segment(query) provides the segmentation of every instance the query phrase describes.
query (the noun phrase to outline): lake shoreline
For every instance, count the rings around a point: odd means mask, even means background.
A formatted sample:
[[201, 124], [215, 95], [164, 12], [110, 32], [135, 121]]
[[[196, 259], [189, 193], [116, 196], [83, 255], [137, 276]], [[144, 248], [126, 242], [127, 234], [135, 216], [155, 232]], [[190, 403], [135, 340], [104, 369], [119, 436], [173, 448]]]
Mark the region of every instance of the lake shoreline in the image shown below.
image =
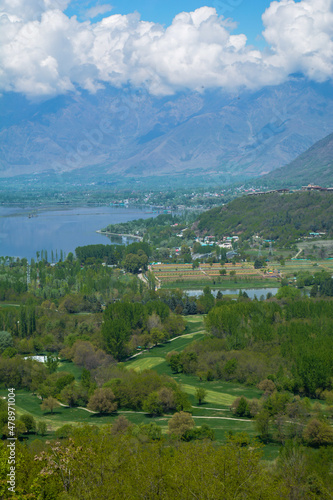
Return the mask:
[[138, 239], [139, 241], [143, 241], [143, 237], [137, 235], [129, 234], [116, 233], [99, 230], [97, 230], [96, 233], [104, 235], [116, 236], [123, 237], [128, 237], [134, 239]]
[[52, 252], [58, 253], [62, 250], [64, 255], [74, 251], [78, 247], [97, 244], [110, 244], [111, 237], [111, 244], [126, 244], [141, 241], [137, 235], [112, 236], [106, 232], [100, 231], [110, 225], [123, 224], [132, 220], [150, 218], [152, 214], [147, 214], [141, 209], [104, 206], [85, 206], [78, 207], [59, 207], [55, 210], [48, 210], [45, 206], [35, 210], [30, 207], [25, 209], [0, 206], [0, 247], [2, 255], [13, 256], [21, 258], [36, 259], [36, 253], [45, 250], [50, 257]]

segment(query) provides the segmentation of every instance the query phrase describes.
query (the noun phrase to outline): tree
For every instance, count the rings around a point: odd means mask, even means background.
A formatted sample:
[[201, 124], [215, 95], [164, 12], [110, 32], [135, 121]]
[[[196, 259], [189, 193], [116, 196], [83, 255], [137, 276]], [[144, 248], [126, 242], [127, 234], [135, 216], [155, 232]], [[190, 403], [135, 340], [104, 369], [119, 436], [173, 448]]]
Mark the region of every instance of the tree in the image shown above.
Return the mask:
[[52, 413], [53, 413], [54, 408], [58, 407], [60, 404], [54, 397], [50, 396], [49, 396], [42, 402], [41, 407], [41, 408], [43, 411], [48, 410]]
[[200, 263], [199, 259], [195, 259], [192, 263], [192, 268], [193, 270], [199, 268], [200, 264]]
[[204, 401], [205, 398], [207, 394], [207, 391], [203, 388], [197, 388], [196, 391], [196, 396], [198, 400], [199, 405], [201, 405]]
[[213, 441], [215, 439], [215, 435], [214, 430], [210, 428], [207, 424], [204, 424], [200, 427], [191, 429], [186, 431], [183, 437], [184, 442], [185, 441], [200, 440], [209, 440]]
[[135, 430], [135, 434], [140, 436], [141, 435], [147, 436], [150, 440], [155, 441], [159, 441], [162, 437], [162, 428], [155, 422], [151, 422], [148, 424], [140, 424]]
[[15, 436], [18, 437], [27, 432], [27, 429], [24, 423], [19, 419], [17, 419], [15, 423], [15, 425], [14, 429], [8, 427], [8, 424], [5, 424], [4, 428], [2, 429], [3, 435], [7, 437], [12, 436], [12, 432], [14, 432]]
[[276, 295], [277, 300], [278, 299], [285, 299], [289, 298], [291, 299], [300, 298], [301, 296], [301, 291], [298, 289], [291, 286], [281, 286], [278, 291]]
[[122, 415], [118, 415], [120, 416], [116, 419], [114, 421], [111, 428], [111, 434], [114, 435], [121, 434], [125, 434], [128, 430], [132, 428], [133, 426], [129, 420], [125, 417]]
[[36, 422], [33, 416], [28, 414], [23, 414], [20, 418], [21, 422], [23, 422], [26, 428], [28, 433], [37, 431], [36, 430]]
[[308, 423], [304, 430], [303, 435], [304, 440], [311, 446], [317, 447], [325, 445], [329, 445], [333, 443], [333, 430], [331, 426], [327, 423], [316, 418], [312, 418]]
[[41, 421], [37, 423], [37, 432], [42, 436], [44, 436], [46, 434], [47, 430], [47, 424], [45, 422]]
[[13, 341], [11, 333], [10, 333], [6, 331], [0, 331], [0, 353], [4, 351], [6, 348], [14, 346], [13, 345]]
[[156, 416], [164, 414], [163, 413], [163, 406], [162, 402], [159, 397], [158, 393], [154, 391], [154, 392], [150, 393], [149, 395], [143, 403], [143, 410], [148, 413], [152, 416]]
[[186, 412], [180, 411], [182, 412], [175, 413], [168, 423], [168, 430], [169, 434], [173, 435], [181, 439], [185, 434], [185, 433], [193, 428], [195, 424], [191, 414]]
[[117, 409], [117, 402], [115, 402], [115, 396], [111, 388], [104, 388], [96, 389], [92, 396], [90, 398], [87, 406], [89, 410], [95, 411], [101, 413], [114, 413]]
[[56, 430], [55, 434], [56, 434], [57, 439], [66, 439], [73, 435], [73, 429], [74, 431], [73, 425], [69, 424], [65, 424]]
[[78, 405], [86, 405], [88, 398], [87, 394], [88, 390], [81, 385], [77, 385], [74, 381], [73, 383], [67, 385], [61, 390], [60, 395], [60, 399], [71, 407]]
[[85, 368], [83, 368], [81, 375], [81, 384], [83, 388], [89, 389], [91, 384], [91, 375], [90, 371]]
[[46, 359], [45, 364], [50, 374], [54, 373], [57, 370], [59, 363], [58, 357], [53, 355], [48, 355]]
[[249, 403], [246, 398], [242, 396], [243, 397], [236, 398], [232, 405], [232, 410], [235, 415], [239, 417], [249, 417], [251, 416]]
[[276, 387], [273, 381], [269, 379], [265, 379], [261, 381], [257, 386], [259, 390], [264, 391], [265, 395], [271, 395], [276, 389]]
[[257, 257], [254, 262], [254, 267], [255, 269], [259, 269], [265, 267], [266, 265], [265, 258], [263, 257]]
[[134, 274], [138, 274], [143, 263], [144, 259], [138, 255], [129, 253], [130, 254], [127, 254], [123, 262], [123, 266], [126, 271]]
[[172, 389], [167, 387], [161, 387], [158, 392], [159, 400], [161, 401], [163, 408], [163, 412], [167, 412], [176, 408], [175, 398], [174, 397], [174, 393]]
[[260, 439], [263, 441], [267, 441], [269, 436], [270, 415], [267, 410], [261, 410], [255, 417], [255, 425], [257, 430], [259, 434]]

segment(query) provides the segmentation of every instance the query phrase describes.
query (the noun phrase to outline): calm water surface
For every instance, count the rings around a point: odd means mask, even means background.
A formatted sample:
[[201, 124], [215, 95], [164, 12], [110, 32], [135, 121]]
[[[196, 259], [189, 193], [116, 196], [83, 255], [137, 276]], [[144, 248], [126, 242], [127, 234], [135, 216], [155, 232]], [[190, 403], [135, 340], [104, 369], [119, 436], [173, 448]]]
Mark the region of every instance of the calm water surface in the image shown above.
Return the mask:
[[103, 244], [132, 242], [131, 238], [111, 238], [95, 232], [109, 224], [119, 223], [141, 218], [149, 218], [155, 216], [137, 208], [106, 207], [80, 207], [57, 210], [38, 210], [26, 208], [16, 208], [0, 207], [0, 256], [25, 257], [29, 259], [36, 258], [36, 251], [47, 250], [49, 261], [51, 257], [51, 251], [56, 252], [61, 250], [65, 253], [74, 252], [76, 247], [91, 244]]

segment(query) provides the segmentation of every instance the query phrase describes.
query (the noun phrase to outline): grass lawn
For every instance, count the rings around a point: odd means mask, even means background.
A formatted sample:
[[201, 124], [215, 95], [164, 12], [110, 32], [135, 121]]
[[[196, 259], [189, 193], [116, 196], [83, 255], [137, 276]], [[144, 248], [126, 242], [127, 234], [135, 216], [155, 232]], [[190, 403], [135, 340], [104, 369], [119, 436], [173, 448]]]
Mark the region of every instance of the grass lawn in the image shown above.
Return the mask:
[[156, 357], [144, 358], [140, 357], [140, 359], [137, 359], [133, 362], [128, 365], [127, 366], [128, 369], [132, 369], [136, 371], [141, 371], [155, 368], [158, 365], [164, 362], [164, 358], [160, 357]]
[[73, 375], [77, 381], [79, 381], [81, 377], [82, 372], [82, 368], [74, 364], [73, 362], [69, 361], [62, 361], [59, 363], [58, 370], [56, 371], [63, 372], [67, 372]]
[[[205, 402], [221, 405], [231, 405], [236, 397], [229, 394], [216, 391], [208, 389], [206, 389], [206, 393]], [[199, 384], [195, 386], [183, 383], [182, 388], [185, 392], [194, 396], [196, 395], [196, 391], [200, 386]]]
[[[153, 358], [154, 357], [164, 360], [167, 354], [172, 351], [181, 351], [194, 340], [198, 340], [204, 337], [205, 333], [201, 330], [200, 332], [195, 332], [178, 337], [164, 344], [159, 344], [149, 350], [142, 351], [139, 355], [126, 362], [125, 366], [131, 367], [135, 367], [136, 362], [140, 360]], [[138, 366], [142, 365], [138, 362]]]

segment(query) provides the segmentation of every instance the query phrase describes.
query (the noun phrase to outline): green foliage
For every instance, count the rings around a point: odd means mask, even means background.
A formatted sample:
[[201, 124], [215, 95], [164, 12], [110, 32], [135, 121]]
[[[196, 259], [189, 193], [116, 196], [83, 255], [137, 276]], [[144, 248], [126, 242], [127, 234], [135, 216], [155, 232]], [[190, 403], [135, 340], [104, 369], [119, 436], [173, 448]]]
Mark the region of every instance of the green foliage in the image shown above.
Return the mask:
[[127, 254], [123, 262], [123, 266], [126, 271], [134, 274], [138, 274], [141, 269], [143, 271], [147, 269], [148, 258], [146, 254], [142, 252], [143, 253], [134, 254], [130, 254], [132, 253]]
[[47, 426], [46, 422], [42, 421], [41, 421], [37, 423], [37, 433], [43, 436], [47, 433]]
[[[275, 483], [274, 479], [260, 462], [260, 454], [256, 445], [252, 447], [240, 447], [233, 443], [217, 448], [206, 438], [187, 443], [179, 440], [176, 445], [164, 444], [163, 440], [143, 441], [141, 432], [138, 437], [119, 434], [110, 439], [108, 431], [96, 431], [84, 428], [72, 438], [73, 439], [52, 445], [45, 451], [38, 453], [35, 462], [32, 457], [26, 458], [27, 465], [34, 464], [34, 474], [33, 491], [26, 477], [21, 484], [30, 493], [43, 491], [44, 497], [47, 493], [52, 498], [65, 498], [64, 493], [70, 498], [79, 498], [83, 500], [94, 497], [109, 500], [116, 498], [154, 498], [158, 496], [162, 498], [188, 498], [192, 497], [223, 498], [227, 500], [237, 497], [253, 500], [260, 498], [280, 499], [280, 483]], [[198, 433], [209, 433], [204, 426]]]
[[70, 438], [73, 434], [74, 429], [73, 425], [67, 424], [65, 424], [57, 429], [55, 433], [57, 439], [63, 439]]
[[110, 388], [106, 387], [104, 388], [96, 389], [93, 394], [89, 399], [88, 406], [87, 406], [90, 410], [95, 411], [101, 413], [112, 413], [116, 411], [117, 407], [117, 403], [115, 400], [115, 396], [113, 392]]
[[232, 407], [234, 414], [239, 417], [250, 417], [251, 415], [249, 403], [246, 398], [242, 397], [236, 399], [233, 404]]
[[136, 372], [132, 370], [121, 370], [118, 368], [113, 368], [109, 373], [109, 380], [105, 383], [104, 387], [110, 387], [114, 393], [119, 408], [123, 408], [137, 410], [143, 410], [151, 414], [158, 414], [179, 408], [191, 408], [187, 395], [180, 390], [176, 382], [171, 378], [164, 375], [158, 375], [154, 370], [146, 370], [142, 372]]
[[282, 286], [278, 291], [276, 295], [276, 298], [281, 299], [296, 299], [301, 297], [301, 293], [298, 289], [291, 286]]
[[270, 422], [270, 416], [268, 411], [266, 410], [261, 410], [255, 417], [255, 426], [258, 432], [258, 434], [260, 438], [264, 442], [268, 440], [269, 436]]
[[9, 347], [12, 347], [13, 345], [13, 341], [11, 333], [10, 333], [6, 331], [0, 331], [0, 353], [2, 352]]
[[196, 397], [198, 401], [199, 405], [201, 405], [204, 401], [207, 394], [207, 392], [204, 388], [198, 387], [196, 391]]
[[36, 422], [33, 416], [29, 414], [24, 414], [20, 416], [21, 423], [22, 422], [24, 424], [28, 433], [32, 432], [36, 432]]
[[48, 355], [45, 362], [45, 365], [50, 373], [52, 374], [53, 373], [57, 370], [59, 363], [57, 356], [52, 355]]
[[153, 416], [163, 415], [163, 406], [162, 401], [161, 401], [157, 392], [152, 392], [143, 403], [143, 410]]
[[312, 418], [308, 423], [304, 430], [303, 435], [305, 441], [311, 446], [317, 447], [325, 445], [333, 445], [333, 429], [329, 423], [315, 418]]
[[181, 324], [173, 319], [169, 317], [170, 311], [167, 305], [160, 301], [152, 300], [145, 304], [139, 303], [119, 302], [108, 306], [104, 313], [104, 320], [102, 326], [102, 334], [107, 347], [107, 351], [117, 360], [122, 360], [126, 358], [130, 352], [129, 339], [134, 332], [138, 335], [143, 335], [149, 330], [146, 345], [150, 342], [154, 345], [159, 342], [168, 338], [168, 334], [163, 329], [163, 321], [166, 329], [170, 331], [171, 336], [179, 332], [178, 328], [181, 328]]
[[259, 269], [265, 267], [266, 267], [266, 265], [265, 258], [261, 257], [257, 257], [254, 262], [254, 267], [255, 269]]
[[199, 427], [187, 430], [183, 435], [182, 438], [184, 441], [203, 440], [207, 440], [214, 441], [215, 437], [215, 435], [214, 430], [210, 428], [207, 424], [204, 424], [200, 427]]
[[62, 401], [70, 407], [75, 406], [85, 406], [88, 401], [88, 390], [84, 387], [73, 382], [64, 387], [61, 391], [59, 396]]
[[245, 240], [258, 233], [265, 238], [273, 239], [277, 244], [282, 245], [295, 241], [299, 237], [307, 236], [310, 232], [325, 232], [331, 236], [333, 232], [333, 214], [332, 193], [318, 192], [297, 192], [299, 193], [287, 194], [270, 193], [259, 196], [245, 196], [236, 199], [227, 204], [205, 212], [198, 217], [198, 229], [220, 237], [229, 234], [242, 234], [242, 238]]
[[151, 422], [148, 424], [140, 424], [137, 429], [137, 435], [146, 435], [150, 440], [154, 441], [158, 441], [162, 439], [162, 430], [160, 426], [155, 423], [157, 422]]
[[183, 411], [175, 413], [169, 421], [168, 424], [168, 430], [170, 434], [179, 438], [183, 438], [187, 432], [193, 428], [195, 424], [191, 414]]
[[41, 405], [41, 409], [44, 411], [50, 411], [52, 414], [54, 410], [54, 409], [60, 406], [59, 402], [54, 398], [51, 395], [44, 400], [43, 401]]

